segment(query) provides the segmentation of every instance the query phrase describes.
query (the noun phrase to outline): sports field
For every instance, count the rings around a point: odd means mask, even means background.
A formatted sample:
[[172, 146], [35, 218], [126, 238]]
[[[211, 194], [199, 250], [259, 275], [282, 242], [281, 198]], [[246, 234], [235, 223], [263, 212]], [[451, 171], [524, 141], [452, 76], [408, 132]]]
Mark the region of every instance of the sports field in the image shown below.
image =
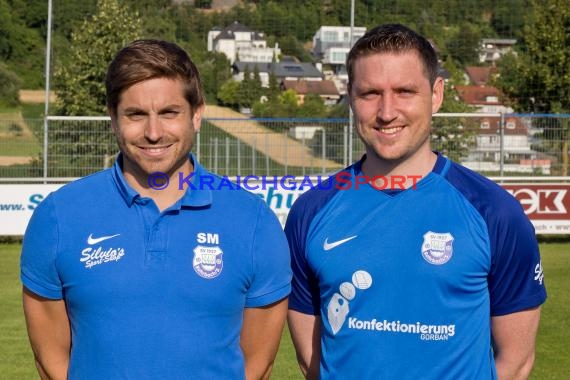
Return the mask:
[[[570, 243], [541, 243], [541, 249], [546, 283], [549, 297], [543, 308], [541, 326], [538, 338], [537, 357], [532, 380], [561, 380], [570, 379]], [[19, 274], [18, 265], [20, 244], [0, 244], [0, 325], [0, 379], [13, 380], [37, 379], [31, 351], [27, 339], [21, 305]], [[287, 331], [285, 331], [273, 373], [272, 379], [302, 379], [296, 363], [291, 342]]]

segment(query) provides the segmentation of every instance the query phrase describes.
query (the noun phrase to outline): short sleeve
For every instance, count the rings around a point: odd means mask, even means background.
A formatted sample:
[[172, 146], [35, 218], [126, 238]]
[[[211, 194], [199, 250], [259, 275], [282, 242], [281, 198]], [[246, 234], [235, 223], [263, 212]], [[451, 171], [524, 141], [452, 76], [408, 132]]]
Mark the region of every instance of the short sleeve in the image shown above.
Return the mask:
[[62, 299], [62, 286], [56, 266], [58, 238], [58, 227], [53, 202], [53, 196], [49, 195], [34, 211], [26, 230], [23, 241], [20, 264], [20, 277], [23, 285], [30, 291], [42, 297], [50, 299]]
[[301, 204], [305, 199], [300, 198], [293, 206], [288, 216], [285, 228], [286, 235], [289, 245], [293, 275], [292, 284], [292, 289], [289, 301], [289, 308], [302, 313], [313, 315], [320, 315], [320, 298], [318, 282], [307, 260], [306, 253], [306, 237], [310, 216], [308, 212], [304, 212], [304, 209]]
[[290, 260], [287, 243], [283, 230], [276, 216], [265, 204], [260, 202], [260, 207], [255, 230], [254, 230], [252, 259], [254, 272], [253, 279], [246, 298], [246, 307], [260, 307], [265, 306], [280, 300], [288, 296], [291, 289], [291, 275]]
[[510, 200], [503, 205], [502, 218], [495, 220], [495, 225], [489, 225], [491, 241], [492, 263], [488, 280], [491, 306], [491, 315], [495, 316], [507, 314], [538, 306], [546, 300], [546, 292], [542, 267], [538, 244], [533, 226], [522, 210], [518, 201]]
[[487, 278], [490, 301], [490, 312], [492, 316], [505, 315], [538, 306], [546, 300], [546, 292], [537, 240], [533, 226], [523, 209], [519, 201], [497, 184], [482, 176], [456, 163], [448, 165], [442, 165], [443, 168], [449, 167], [446, 177], [478, 211], [485, 221], [487, 228], [489, 241], [490, 265]]

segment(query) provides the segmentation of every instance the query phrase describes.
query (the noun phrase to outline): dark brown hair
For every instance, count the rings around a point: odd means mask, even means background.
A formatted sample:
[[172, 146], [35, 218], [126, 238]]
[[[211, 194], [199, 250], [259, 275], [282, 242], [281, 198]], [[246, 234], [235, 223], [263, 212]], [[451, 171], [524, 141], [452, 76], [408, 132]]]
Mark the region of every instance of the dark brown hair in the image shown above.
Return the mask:
[[430, 82], [431, 86], [433, 86], [438, 76], [438, 64], [437, 55], [433, 47], [428, 40], [406, 26], [399, 24], [385, 24], [376, 27], [370, 30], [357, 41], [351, 49], [348, 55], [346, 64], [348, 75], [348, 80], [349, 90], [354, 77], [354, 65], [356, 60], [361, 57], [379, 53], [398, 53], [410, 51], [416, 51], [423, 64], [425, 73]]
[[111, 113], [116, 114], [121, 94], [131, 86], [146, 80], [157, 78], [179, 79], [183, 81], [184, 95], [190, 105], [192, 112], [204, 104], [204, 96], [198, 70], [186, 52], [176, 44], [166, 41], [147, 39], [134, 41], [120, 50], [111, 63], [108, 69], [105, 81], [107, 101], [107, 106]]

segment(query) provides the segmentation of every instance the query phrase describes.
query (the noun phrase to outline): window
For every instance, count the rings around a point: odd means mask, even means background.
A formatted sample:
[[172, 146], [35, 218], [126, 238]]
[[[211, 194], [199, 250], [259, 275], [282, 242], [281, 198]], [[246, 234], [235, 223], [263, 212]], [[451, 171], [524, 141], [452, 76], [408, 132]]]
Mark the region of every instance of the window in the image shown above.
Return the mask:
[[490, 123], [487, 121], [485, 121], [481, 123], [480, 128], [483, 129], [489, 129], [490, 127]]
[[507, 121], [506, 126], [507, 129], [515, 129], [516, 126], [514, 121]]
[[333, 52], [332, 55], [332, 61], [335, 62], [344, 62], [346, 59], [346, 53], [342, 52]]
[[337, 41], [338, 37], [337, 36], [337, 32], [335, 31], [325, 31], [323, 34], [323, 41], [330, 42], [332, 42]]
[[283, 68], [286, 71], [292, 73], [299, 73], [303, 72], [303, 70], [300, 66], [284, 65]]

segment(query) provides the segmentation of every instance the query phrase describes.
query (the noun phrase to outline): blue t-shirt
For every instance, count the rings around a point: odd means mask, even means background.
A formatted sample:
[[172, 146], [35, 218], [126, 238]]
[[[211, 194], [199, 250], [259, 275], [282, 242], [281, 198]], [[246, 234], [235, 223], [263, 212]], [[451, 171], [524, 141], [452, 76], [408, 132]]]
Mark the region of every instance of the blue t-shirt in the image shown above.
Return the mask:
[[329, 182], [302, 195], [293, 206], [285, 228], [292, 256], [293, 279], [289, 307], [302, 313], [321, 316], [321, 354], [320, 373], [322, 379], [496, 379], [491, 340], [490, 317], [512, 313], [543, 304], [546, 296], [538, 247], [533, 228], [517, 200], [492, 181], [438, 155], [434, 169], [413, 188], [398, 192], [382, 191], [355, 179], [361, 174], [361, 161], [332, 177]]
[[114, 167], [68, 184], [47, 197], [34, 212], [25, 234], [21, 262], [21, 280], [26, 288], [42, 297], [65, 300], [70, 321], [72, 342], [69, 372], [69, 379], [244, 379], [244, 361], [239, 342], [244, 308], [266, 306], [289, 295], [291, 277], [287, 242], [277, 218], [258, 196], [231, 186], [219, 186], [223, 178], [207, 172], [192, 156], [194, 166], [193, 186], [171, 207], [161, 212], [150, 198], [141, 197], [125, 182], [118, 159]]

